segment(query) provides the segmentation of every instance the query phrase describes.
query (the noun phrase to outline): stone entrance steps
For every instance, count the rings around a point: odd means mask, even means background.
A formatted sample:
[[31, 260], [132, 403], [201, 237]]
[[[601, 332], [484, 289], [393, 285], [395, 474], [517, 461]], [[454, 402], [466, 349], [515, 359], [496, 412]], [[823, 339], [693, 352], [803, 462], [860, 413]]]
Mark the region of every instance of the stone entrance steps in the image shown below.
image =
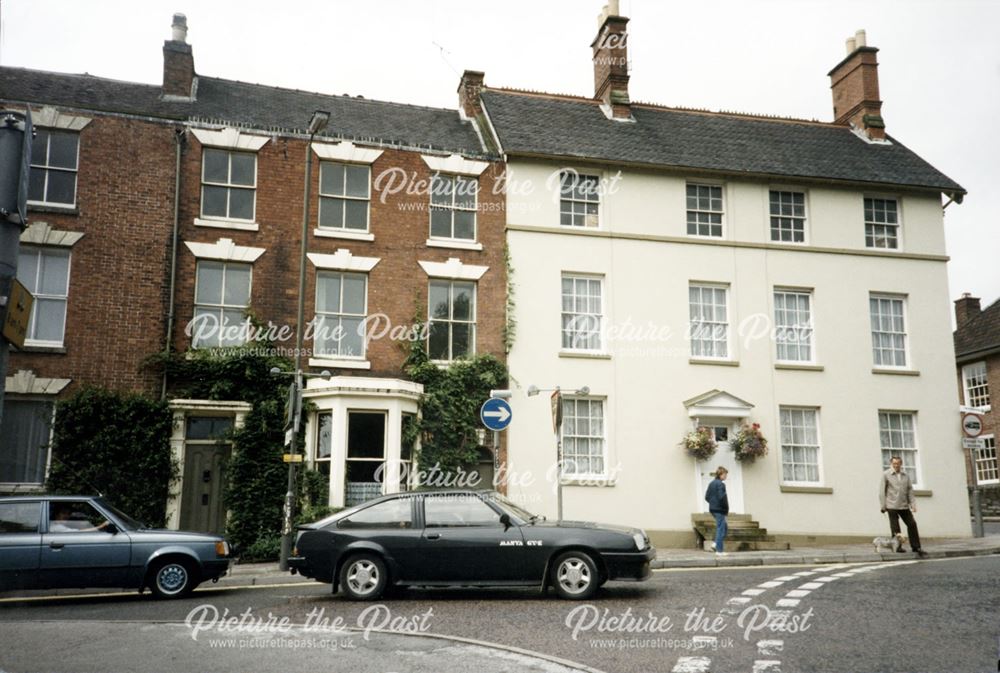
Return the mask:
[[[774, 551], [791, 549], [787, 542], [779, 542], [755, 521], [750, 514], [731, 514], [727, 516], [728, 531], [725, 544], [726, 551]], [[714, 540], [716, 532], [715, 521], [711, 514], [705, 513], [692, 514], [692, 523], [699, 538], [699, 542], [704, 542], [707, 549], [709, 542]]]

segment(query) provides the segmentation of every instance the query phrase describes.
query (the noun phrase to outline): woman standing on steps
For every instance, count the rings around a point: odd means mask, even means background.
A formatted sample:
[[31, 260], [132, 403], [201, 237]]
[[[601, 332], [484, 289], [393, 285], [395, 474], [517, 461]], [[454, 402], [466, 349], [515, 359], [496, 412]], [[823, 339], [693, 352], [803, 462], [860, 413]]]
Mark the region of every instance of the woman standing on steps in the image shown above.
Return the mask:
[[711, 548], [718, 555], [724, 555], [724, 540], [728, 531], [727, 518], [729, 507], [727, 494], [724, 482], [728, 474], [728, 470], [723, 466], [719, 466], [716, 471], [715, 478], [709, 485], [706, 491], [705, 499], [709, 504], [709, 510], [715, 519], [716, 527], [715, 541], [711, 543]]

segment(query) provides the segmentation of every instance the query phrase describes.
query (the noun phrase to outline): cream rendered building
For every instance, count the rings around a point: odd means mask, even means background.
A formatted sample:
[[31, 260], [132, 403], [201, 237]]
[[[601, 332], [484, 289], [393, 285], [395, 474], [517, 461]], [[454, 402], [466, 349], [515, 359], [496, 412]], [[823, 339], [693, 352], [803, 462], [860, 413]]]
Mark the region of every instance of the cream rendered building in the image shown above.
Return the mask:
[[[459, 89], [465, 114], [476, 119], [508, 163], [508, 239], [515, 296], [516, 341], [509, 355], [515, 417], [508, 431], [508, 495], [550, 518], [557, 514], [554, 472], [556, 445], [548, 393], [529, 398], [526, 387], [563, 388], [564, 517], [642, 526], [661, 547], [693, 545], [692, 515], [705, 510], [703, 497], [710, 470], [726, 464], [731, 511], [749, 514], [773, 534], [792, 542], [870, 537], [889, 530], [876, 498], [879, 477], [890, 455], [900, 455], [918, 487], [920, 532], [928, 538], [971, 534], [957, 426], [942, 197], [960, 201], [964, 190], [883, 132], [874, 49], [852, 39], [846, 59], [831, 72], [837, 121], [827, 123], [688, 111], [628, 102], [624, 19], [611, 8], [594, 42], [595, 92], [594, 99], [485, 88], [482, 73], [467, 72]], [[753, 464], [735, 462], [726, 442], [744, 423], [758, 423], [771, 449]], [[700, 425], [711, 428], [721, 442], [710, 460], [697, 463], [679, 445], [685, 433]]]

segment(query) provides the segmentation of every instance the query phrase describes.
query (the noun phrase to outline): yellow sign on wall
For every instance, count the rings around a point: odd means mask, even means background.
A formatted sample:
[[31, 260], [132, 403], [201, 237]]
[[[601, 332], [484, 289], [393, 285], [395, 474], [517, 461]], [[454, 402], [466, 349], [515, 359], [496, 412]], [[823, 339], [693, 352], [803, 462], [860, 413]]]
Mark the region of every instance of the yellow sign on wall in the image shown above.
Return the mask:
[[19, 348], [23, 348], [34, 299], [32, 295], [17, 279], [13, 279], [4, 317], [2, 334], [9, 342]]

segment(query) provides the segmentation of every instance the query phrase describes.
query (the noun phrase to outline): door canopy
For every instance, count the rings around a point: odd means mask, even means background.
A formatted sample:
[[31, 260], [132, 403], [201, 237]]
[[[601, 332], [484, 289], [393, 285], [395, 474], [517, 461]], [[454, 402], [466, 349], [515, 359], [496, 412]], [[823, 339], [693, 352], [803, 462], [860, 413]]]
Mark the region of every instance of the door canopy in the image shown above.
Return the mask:
[[754, 405], [725, 391], [712, 390], [683, 402], [690, 418], [725, 418], [740, 419], [748, 417]]

